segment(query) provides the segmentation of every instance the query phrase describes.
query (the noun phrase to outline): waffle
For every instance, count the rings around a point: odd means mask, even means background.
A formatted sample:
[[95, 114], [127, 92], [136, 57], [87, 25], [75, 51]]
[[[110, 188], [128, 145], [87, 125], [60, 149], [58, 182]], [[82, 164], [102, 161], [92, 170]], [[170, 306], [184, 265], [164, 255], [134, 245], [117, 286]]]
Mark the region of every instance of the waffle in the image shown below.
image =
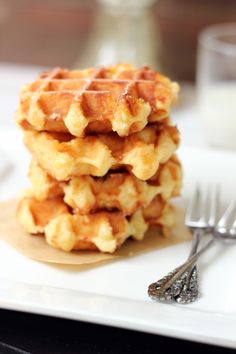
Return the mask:
[[84, 215], [76, 214], [72, 214], [70, 210], [66, 205], [61, 198], [47, 199], [40, 202], [34, 198], [23, 198], [18, 205], [17, 215], [20, 222], [29, 233], [36, 234], [44, 234], [47, 243], [54, 247], [65, 251], [80, 250], [97, 250], [112, 253], [125, 242], [126, 239], [131, 236], [137, 240], [142, 240], [146, 231], [150, 225], [157, 225], [163, 229], [165, 234], [175, 221], [175, 214], [173, 208], [159, 196], [156, 196], [147, 208], [138, 210], [129, 218], [125, 217], [123, 213], [103, 211], [97, 213]]
[[95, 178], [88, 176], [75, 177], [66, 182], [59, 182], [47, 174], [38, 164], [36, 160], [33, 160], [30, 166], [29, 177], [32, 184], [32, 189], [27, 191], [27, 195], [35, 198], [41, 200], [58, 197], [62, 197], [65, 203], [77, 213], [84, 215], [104, 209], [107, 210], [117, 210], [121, 211], [126, 215], [132, 215], [136, 210], [149, 204], [155, 196], [159, 194], [165, 200], [178, 195], [181, 187], [182, 173], [180, 163], [174, 155], [169, 161], [162, 165], [157, 174], [151, 180], [146, 182], [140, 180], [126, 172], [120, 173], [108, 173], [105, 177]]
[[171, 105], [176, 101], [178, 90], [178, 85], [162, 75], [152, 70], [148, 67], [136, 68], [130, 65], [118, 65], [96, 69], [92, 68], [80, 71], [70, 71], [58, 68], [46, 73], [41, 74], [36, 81], [23, 87], [20, 96], [20, 103], [17, 113], [17, 120], [23, 128], [40, 131], [44, 130], [52, 132], [68, 132], [77, 137], [81, 137], [88, 133], [105, 133], [114, 131], [120, 136], [125, 136], [143, 129], [148, 122], [157, 122], [168, 116]]
[[87, 175], [98, 176], [103, 176], [111, 169], [115, 169], [124, 168], [141, 180], [146, 180], [152, 177], [158, 169], [159, 165], [166, 162], [175, 151], [179, 143], [179, 134], [176, 127], [163, 124], [154, 124], [144, 128], [141, 132], [136, 133], [124, 138], [120, 138], [117, 134], [113, 133], [88, 136], [84, 138], [73, 138], [71, 135], [65, 134], [29, 131], [25, 131], [24, 138], [25, 144], [42, 167], [53, 177], [60, 181], [67, 180], [75, 176]]

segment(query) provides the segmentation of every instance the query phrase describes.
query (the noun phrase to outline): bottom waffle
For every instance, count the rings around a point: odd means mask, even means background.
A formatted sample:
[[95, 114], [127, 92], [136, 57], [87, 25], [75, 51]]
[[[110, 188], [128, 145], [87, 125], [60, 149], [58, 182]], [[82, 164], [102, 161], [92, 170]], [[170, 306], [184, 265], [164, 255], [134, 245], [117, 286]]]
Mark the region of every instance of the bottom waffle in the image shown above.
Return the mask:
[[150, 204], [145, 208], [137, 210], [132, 216], [126, 217], [122, 212], [115, 212], [103, 211], [92, 214], [85, 215], [73, 214], [70, 208], [65, 204], [61, 198], [53, 198], [40, 201], [34, 198], [26, 197], [20, 201], [17, 212], [17, 217], [20, 222], [29, 233], [36, 234], [44, 234], [47, 243], [54, 247], [65, 251], [80, 250], [97, 250], [103, 252], [113, 253], [118, 248], [131, 236], [136, 240], [142, 240], [147, 230], [150, 225], [158, 225], [162, 230], [163, 234], [167, 234], [170, 228], [175, 222], [175, 213], [173, 207], [163, 200], [160, 196], [156, 196]]

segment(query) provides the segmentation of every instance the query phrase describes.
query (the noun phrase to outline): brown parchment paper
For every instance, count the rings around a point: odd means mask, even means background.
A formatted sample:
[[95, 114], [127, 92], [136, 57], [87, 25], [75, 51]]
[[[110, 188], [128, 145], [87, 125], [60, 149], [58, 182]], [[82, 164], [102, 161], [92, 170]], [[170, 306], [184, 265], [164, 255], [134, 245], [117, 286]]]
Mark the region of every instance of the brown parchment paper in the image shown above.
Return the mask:
[[42, 236], [33, 236], [27, 233], [16, 220], [16, 211], [17, 201], [15, 200], [5, 201], [0, 203], [0, 239], [6, 242], [19, 252], [28, 257], [38, 261], [66, 265], [88, 266], [97, 265], [102, 262], [114, 260], [118, 259], [120, 257], [132, 256], [149, 251], [162, 248], [189, 240], [192, 237], [184, 225], [184, 214], [182, 210], [177, 209], [177, 223], [173, 230], [172, 235], [167, 238], [162, 236], [157, 230], [153, 228], [146, 233], [144, 240], [140, 241], [136, 241], [131, 239], [125, 242], [125, 244], [117, 251], [113, 254], [107, 254], [96, 252], [86, 251], [66, 252], [55, 249], [47, 244]]

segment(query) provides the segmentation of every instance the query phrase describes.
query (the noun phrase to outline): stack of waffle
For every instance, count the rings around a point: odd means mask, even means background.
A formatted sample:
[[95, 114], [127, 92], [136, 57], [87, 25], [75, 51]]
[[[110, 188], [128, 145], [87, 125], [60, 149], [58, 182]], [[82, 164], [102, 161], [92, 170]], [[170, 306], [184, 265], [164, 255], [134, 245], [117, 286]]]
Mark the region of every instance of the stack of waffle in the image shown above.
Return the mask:
[[157, 225], [165, 235], [175, 222], [174, 208], [169, 204], [170, 198], [179, 194], [181, 183], [181, 168], [175, 152], [179, 142], [179, 134], [177, 128], [170, 123], [169, 111], [177, 96], [178, 86], [167, 78], [147, 67], [137, 69], [130, 65], [117, 65], [97, 69], [93, 68], [73, 71], [58, 69], [43, 74], [34, 82], [23, 87], [20, 96], [20, 102], [16, 117], [24, 132], [24, 142], [32, 154], [32, 160], [29, 171], [32, 188], [24, 192], [18, 206], [18, 219], [29, 233], [45, 235], [45, 239], [50, 245], [66, 251], [77, 250], [95, 250], [112, 253], [131, 236], [136, 240], [142, 240], [150, 225]]

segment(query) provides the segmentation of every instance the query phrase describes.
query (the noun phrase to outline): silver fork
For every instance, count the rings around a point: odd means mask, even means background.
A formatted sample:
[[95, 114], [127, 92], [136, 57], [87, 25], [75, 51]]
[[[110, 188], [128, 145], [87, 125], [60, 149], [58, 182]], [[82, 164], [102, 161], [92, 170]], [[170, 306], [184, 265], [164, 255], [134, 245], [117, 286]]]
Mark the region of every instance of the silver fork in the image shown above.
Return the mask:
[[197, 269], [195, 263], [191, 263], [191, 266], [186, 267], [186, 265], [196, 253], [203, 234], [212, 232], [216, 224], [218, 215], [219, 205], [219, 188], [216, 187], [212, 188], [209, 187], [205, 198], [202, 197], [202, 193], [198, 185], [194, 192], [187, 209], [186, 214], [185, 222], [188, 227], [193, 233], [193, 240], [191, 250], [187, 261], [181, 266], [168, 273], [165, 277], [152, 284], [148, 287], [148, 295], [155, 300], [173, 301], [181, 303], [188, 303], [196, 300], [199, 294], [198, 285], [198, 278]]

